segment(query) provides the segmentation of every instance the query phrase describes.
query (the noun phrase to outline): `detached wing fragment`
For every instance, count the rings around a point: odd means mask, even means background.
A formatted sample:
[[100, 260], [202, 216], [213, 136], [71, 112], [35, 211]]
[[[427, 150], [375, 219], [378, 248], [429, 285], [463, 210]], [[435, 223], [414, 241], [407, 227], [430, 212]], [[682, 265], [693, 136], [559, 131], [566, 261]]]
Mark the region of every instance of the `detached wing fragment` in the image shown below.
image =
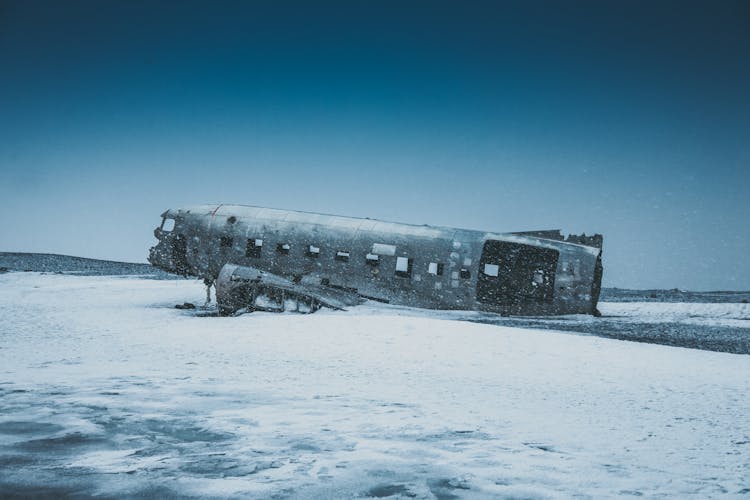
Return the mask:
[[318, 284], [298, 283], [278, 275], [252, 267], [227, 264], [222, 267], [216, 282], [216, 297], [221, 315], [227, 315], [256, 310], [280, 312], [291, 310], [304, 313], [313, 312], [321, 307], [326, 307], [336, 310], [345, 310], [345, 306], [352, 306], [364, 302], [363, 298], [354, 291]]

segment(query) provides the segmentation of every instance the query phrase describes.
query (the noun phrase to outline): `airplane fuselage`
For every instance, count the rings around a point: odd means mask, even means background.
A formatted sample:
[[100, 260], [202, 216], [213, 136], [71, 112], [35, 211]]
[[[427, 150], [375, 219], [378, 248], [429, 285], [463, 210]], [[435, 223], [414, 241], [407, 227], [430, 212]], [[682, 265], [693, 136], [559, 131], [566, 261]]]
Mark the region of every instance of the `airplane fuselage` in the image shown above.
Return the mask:
[[406, 306], [440, 309], [462, 309], [524, 315], [595, 313], [601, 282], [601, 236], [570, 236], [566, 241], [557, 232], [519, 233], [495, 233], [443, 227], [421, 226], [347, 217], [237, 205], [191, 207], [163, 212], [161, 226], [154, 231], [159, 243], [151, 249], [149, 260], [153, 265], [174, 273], [199, 277], [211, 283], [217, 280], [223, 267], [228, 264], [252, 268], [302, 284], [306, 283], [351, 291], [363, 297]]

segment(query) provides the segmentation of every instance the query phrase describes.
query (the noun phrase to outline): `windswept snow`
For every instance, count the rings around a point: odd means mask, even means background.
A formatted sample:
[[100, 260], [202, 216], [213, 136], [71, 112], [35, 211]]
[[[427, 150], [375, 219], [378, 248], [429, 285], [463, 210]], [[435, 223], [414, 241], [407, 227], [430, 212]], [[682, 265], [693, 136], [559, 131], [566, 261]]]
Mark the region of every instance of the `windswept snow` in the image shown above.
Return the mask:
[[666, 303], [644, 302], [618, 302], [616, 303], [602, 303], [600, 309], [602, 314], [640, 322], [646, 320], [653, 322], [694, 324], [698, 325], [721, 326], [750, 329], [750, 304], [744, 303]]
[[[203, 289], [197, 282], [9, 273], [0, 276], [0, 491], [32, 495], [278, 497], [549, 498], [627, 496], [716, 497], [750, 494], [750, 356], [621, 341], [589, 336], [435, 319], [430, 314], [369, 307], [307, 315], [255, 313], [234, 318], [200, 317], [200, 311], [175, 310], [173, 304], [203, 301]], [[689, 317], [696, 311], [711, 321], [747, 321], [743, 304], [692, 309], [676, 304], [665, 312], [650, 312], [646, 306], [629, 304], [616, 315], [666, 314]]]

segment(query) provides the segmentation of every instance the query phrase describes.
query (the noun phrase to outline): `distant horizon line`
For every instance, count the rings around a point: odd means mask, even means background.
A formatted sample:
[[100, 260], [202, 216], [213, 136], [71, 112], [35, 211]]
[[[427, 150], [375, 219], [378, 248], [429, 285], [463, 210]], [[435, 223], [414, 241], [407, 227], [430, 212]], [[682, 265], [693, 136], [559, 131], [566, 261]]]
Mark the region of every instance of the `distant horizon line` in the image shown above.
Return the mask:
[[[154, 267], [144, 259], [144, 262], [132, 262], [92, 257], [88, 257], [64, 254], [45, 252], [13, 251], [0, 251], [0, 256], [5, 255], [32, 255], [47, 256], [62, 257], [119, 264], [136, 265], [142, 265]], [[615, 286], [603, 286], [602, 288], [617, 290], [639, 291], [643, 292], [654, 291], [674, 291], [696, 293], [750, 293], [750, 289], [702, 290], [696, 290], [682, 289], [678, 287], [660, 288], [631, 288]]]

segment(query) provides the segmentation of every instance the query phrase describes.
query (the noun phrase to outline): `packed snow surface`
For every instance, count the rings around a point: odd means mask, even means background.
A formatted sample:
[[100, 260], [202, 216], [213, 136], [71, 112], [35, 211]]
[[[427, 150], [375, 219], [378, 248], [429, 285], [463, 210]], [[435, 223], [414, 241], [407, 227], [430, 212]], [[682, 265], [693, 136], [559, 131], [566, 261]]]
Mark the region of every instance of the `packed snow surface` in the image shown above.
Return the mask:
[[[0, 490], [6, 494], [59, 496], [63, 495], [321, 498], [383, 497], [404, 498], [599, 498], [611, 496], [732, 497], [750, 493], [750, 356], [614, 340], [594, 336], [456, 321], [434, 313], [369, 305], [309, 315], [256, 313], [223, 319], [174, 308], [174, 303], [201, 303], [205, 293], [197, 281], [7, 273], [0, 276]], [[743, 303], [715, 310], [692, 303], [710, 321], [747, 321]], [[639, 303], [610, 305], [603, 308], [643, 308], [635, 316], [655, 313]], [[667, 314], [682, 316], [684, 306], [677, 304]]]

